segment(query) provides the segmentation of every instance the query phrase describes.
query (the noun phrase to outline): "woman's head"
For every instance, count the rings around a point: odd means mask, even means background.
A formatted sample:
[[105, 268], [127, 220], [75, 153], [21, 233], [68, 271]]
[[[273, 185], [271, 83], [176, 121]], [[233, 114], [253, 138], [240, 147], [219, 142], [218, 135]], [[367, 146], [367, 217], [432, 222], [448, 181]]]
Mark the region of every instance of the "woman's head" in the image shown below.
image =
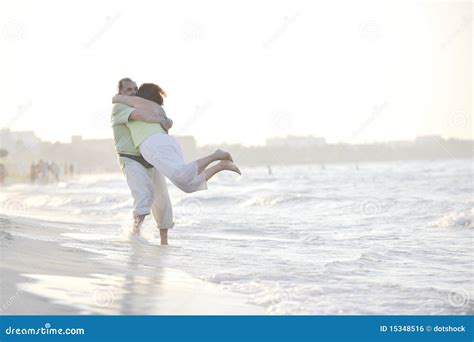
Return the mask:
[[160, 105], [163, 105], [163, 97], [167, 97], [165, 92], [162, 88], [155, 84], [151, 83], [143, 83], [138, 90], [137, 95], [138, 96], [157, 103]]

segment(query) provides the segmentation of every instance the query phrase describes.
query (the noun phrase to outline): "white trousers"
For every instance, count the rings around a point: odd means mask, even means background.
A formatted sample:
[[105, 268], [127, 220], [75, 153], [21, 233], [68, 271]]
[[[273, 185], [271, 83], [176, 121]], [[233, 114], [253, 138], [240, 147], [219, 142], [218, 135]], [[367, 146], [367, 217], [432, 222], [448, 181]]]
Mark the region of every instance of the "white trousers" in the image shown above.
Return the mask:
[[138, 162], [128, 158], [122, 157], [123, 166], [122, 170], [125, 176], [134, 201], [134, 207], [133, 214], [134, 216], [150, 214], [150, 207], [157, 225], [158, 229], [170, 229], [174, 227], [172, 206], [171, 203], [165, 178], [159, 171], [154, 168], [147, 169]]
[[155, 133], [143, 141], [139, 147], [141, 153], [144, 158], [181, 190], [187, 193], [208, 189], [204, 173], [198, 174], [198, 168], [196, 160], [187, 164], [184, 160], [181, 149], [175, 138], [165, 133]]

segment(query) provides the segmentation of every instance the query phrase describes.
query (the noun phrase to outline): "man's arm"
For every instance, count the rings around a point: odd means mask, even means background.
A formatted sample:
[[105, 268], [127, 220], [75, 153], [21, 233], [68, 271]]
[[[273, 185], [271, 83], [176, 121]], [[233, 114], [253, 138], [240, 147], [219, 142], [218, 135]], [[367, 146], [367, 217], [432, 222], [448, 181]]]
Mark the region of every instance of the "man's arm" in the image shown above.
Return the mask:
[[136, 96], [130, 96], [122, 95], [118, 94], [113, 97], [112, 102], [115, 103], [121, 103], [127, 105], [136, 109], [139, 109], [151, 112], [155, 112], [158, 114], [166, 116], [164, 109], [158, 104], [152, 101]]
[[[163, 108], [159, 105], [153, 102], [139, 97], [135, 97], [122, 95], [116, 95], [112, 100], [113, 103], [115, 103], [115, 109], [119, 105], [121, 109], [126, 108], [134, 110], [130, 112], [125, 111], [127, 116], [126, 121], [131, 120], [142, 121], [152, 123], [159, 123], [167, 133], [173, 124], [173, 121], [166, 116], [166, 113]], [[135, 106], [130, 105], [134, 104]]]
[[134, 109], [132, 113], [130, 114], [129, 119], [129, 120], [142, 121], [150, 123], [160, 123], [158, 124], [164, 123], [167, 119], [165, 115], [160, 115], [154, 112], [152, 112], [140, 109]]

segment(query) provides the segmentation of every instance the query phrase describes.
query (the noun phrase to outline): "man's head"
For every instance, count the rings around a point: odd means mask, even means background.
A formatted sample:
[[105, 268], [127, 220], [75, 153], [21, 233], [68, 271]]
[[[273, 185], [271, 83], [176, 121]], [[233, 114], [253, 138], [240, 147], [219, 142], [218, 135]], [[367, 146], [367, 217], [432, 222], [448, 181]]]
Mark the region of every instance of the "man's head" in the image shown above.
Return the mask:
[[121, 95], [135, 96], [136, 95], [138, 90], [137, 85], [132, 79], [128, 78], [124, 78], [119, 81], [118, 86], [118, 93]]

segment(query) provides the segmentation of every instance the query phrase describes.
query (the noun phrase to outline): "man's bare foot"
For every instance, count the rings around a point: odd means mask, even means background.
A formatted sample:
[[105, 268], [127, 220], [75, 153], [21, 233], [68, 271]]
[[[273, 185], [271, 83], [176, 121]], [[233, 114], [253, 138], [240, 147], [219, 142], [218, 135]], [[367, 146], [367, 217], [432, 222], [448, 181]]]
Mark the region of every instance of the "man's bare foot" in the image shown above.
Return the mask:
[[237, 173], [241, 176], [241, 172], [239, 168], [232, 162], [227, 160], [222, 160], [224, 161], [220, 161], [218, 165], [224, 170], [232, 171]]
[[144, 221], [145, 215], [134, 216], [133, 231], [133, 233], [139, 235], [140, 233], [140, 228], [142, 224]]
[[224, 151], [220, 149], [218, 149], [213, 153], [215, 154], [217, 159], [220, 160], [227, 160], [231, 162], [233, 162], [233, 160], [229, 152]]

